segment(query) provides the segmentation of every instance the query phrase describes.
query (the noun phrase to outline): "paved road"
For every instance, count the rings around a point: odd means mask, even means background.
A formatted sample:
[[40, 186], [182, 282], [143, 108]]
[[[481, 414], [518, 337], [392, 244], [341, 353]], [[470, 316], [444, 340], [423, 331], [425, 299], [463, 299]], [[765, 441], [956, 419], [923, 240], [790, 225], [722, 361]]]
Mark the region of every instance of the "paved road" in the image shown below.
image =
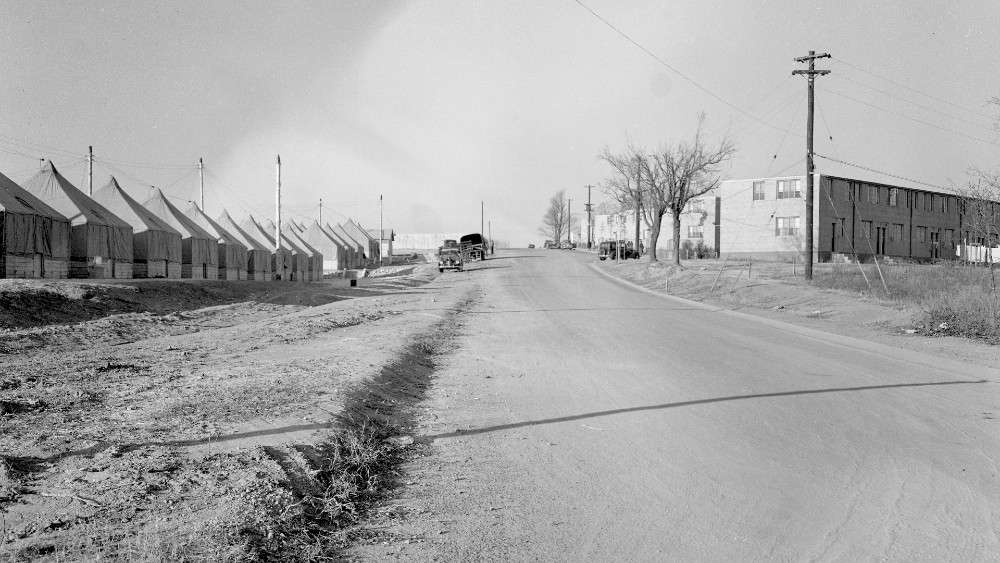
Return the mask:
[[411, 467], [416, 482], [404, 500], [429, 510], [420, 532], [442, 538], [434, 548], [406, 552], [416, 559], [439, 554], [446, 559], [801, 561], [955, 561], [1000, 560], [1000, 480], [1000, 419], [999, 372], [852, 339], [706, 309], [644, 293], [604, 278], [588, 266], [595, 258], [582, 253], [538, 250], [506, 253], [476, 269], [439, 278], [438, 284], [480, 284], [481, 299], [467, 315], [464, 345], [441, 372], [430, 407], [439, 413], [424, 429], [436, 453]]

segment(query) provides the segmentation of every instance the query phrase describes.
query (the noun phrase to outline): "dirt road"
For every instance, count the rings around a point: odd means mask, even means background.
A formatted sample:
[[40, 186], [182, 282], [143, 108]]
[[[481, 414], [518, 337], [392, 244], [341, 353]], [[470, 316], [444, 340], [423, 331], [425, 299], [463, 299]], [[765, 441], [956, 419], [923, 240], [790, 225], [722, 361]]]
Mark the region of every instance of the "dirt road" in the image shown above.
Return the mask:
[[1000, 391], [996, 369], [878, 343], [654, 296], [609, 280], [588, 266], [593, 257], [569, 251], [509, 251], [469, 271], [442, 276], [435, 284], [476, 287], [482, 297], [463, 315], [465, 327], [456, 349], [437, 374], [419, 430], [427, 454], [406, 465], [407, 485], [369, 526], [374, 538], [350, 552], [357, 559], [457, 560], [910, 561], [985, 561], [1000, 558], [1000, 480]]

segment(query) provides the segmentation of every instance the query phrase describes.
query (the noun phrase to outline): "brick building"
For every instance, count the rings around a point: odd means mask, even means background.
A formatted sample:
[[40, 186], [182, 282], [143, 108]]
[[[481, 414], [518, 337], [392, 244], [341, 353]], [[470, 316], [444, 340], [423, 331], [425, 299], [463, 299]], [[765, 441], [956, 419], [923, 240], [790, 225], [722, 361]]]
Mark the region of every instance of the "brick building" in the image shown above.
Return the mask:
[[[955, 193], [895, 186], [863, 180], [816, 174], [814, 180], [814, 258], [820, 262], [843, 258], [869, 260], [873, 256], [887, 256], [920, 260], [955, 259], [960, 241], [986, 243], [985, 237], [978, 236], [972, 218], [964, 212], [962, 201]], [[750, 257], [787, 260], [805, 257], [805, 176], [784, 177], [724, 181], [721, 186], [721, 226], [720, 246], [723, 257]], [[995, 214], [992, 221], [1000, 225]]]

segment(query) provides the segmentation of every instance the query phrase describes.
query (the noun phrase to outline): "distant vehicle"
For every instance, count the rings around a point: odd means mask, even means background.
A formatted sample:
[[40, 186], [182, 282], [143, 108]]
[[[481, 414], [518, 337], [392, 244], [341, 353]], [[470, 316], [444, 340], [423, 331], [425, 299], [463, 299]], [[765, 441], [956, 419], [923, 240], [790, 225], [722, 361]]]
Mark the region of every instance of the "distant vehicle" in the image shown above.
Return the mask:
[[536, 246], [532, 243], [528, 245], [529, 250], [530, 249], [534, 249], [535, 247]]
[[598, 256], [600, 260], [613, 259], [624, 259], [639, 258], [639, 255], [633, 250], [631, 242], [621, 241], [602, 241], [598, 247]]
[[459, 244], [457, 240], [451, 239], [445, 239], [441, 248], [459, 248]]
[[546, 240], [544, 244], [544, 248], [549, 249], [553, 248], [557, 245], [551, 240]]
[[443, 272], [447, 269], [453, 269], [459, 271], [463, 271], [464, 267], [464, 258], [460, 248], [456, 246], [441, 246], [438, 252], [438, 264], [439, 272]]
[[567, 250], [571, 250], [575, 249], [575, 245], [568, 241], [562, 241], [559, 245], [559, 249]]
[[472, 233], [460, 237], [459, 244], [463, 254], [473, 260], [486, 260], [487, 244], [485, 238], [479, 233]]

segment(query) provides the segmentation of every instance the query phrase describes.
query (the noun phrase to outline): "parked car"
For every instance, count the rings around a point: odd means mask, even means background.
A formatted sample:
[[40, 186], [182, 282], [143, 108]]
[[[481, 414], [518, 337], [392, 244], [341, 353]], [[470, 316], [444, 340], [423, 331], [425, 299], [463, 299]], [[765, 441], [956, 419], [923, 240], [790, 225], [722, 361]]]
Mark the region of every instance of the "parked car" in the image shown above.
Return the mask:
[[529, 250], [530, 249], [534, 249], [535, 247], [536, 246], [532, 243], [528, 245]]
[[464, 267], [464, 257], [459, 247], [441, 246], [438, 252], [438, 264], [439, 272], [443, 272], [447, 269], [454, 269], [458, 271], [463, 271]]
[[544, 244], [544, 248], [549, 249], [553, 248], [555, 247], [555, 243], [551, 240], [546, 240]]
[[566, 250], [571, 250], [575, 249], [575, 245], [568, 241], [562, 241], [559, 245], [559, 249]]
[[633, 249], [631, 242], [621, 241], [602, 241], [598, 247], [598, 256], [600, 260], [613, 259], [624, 259], [639, 258], [639, 255]]

